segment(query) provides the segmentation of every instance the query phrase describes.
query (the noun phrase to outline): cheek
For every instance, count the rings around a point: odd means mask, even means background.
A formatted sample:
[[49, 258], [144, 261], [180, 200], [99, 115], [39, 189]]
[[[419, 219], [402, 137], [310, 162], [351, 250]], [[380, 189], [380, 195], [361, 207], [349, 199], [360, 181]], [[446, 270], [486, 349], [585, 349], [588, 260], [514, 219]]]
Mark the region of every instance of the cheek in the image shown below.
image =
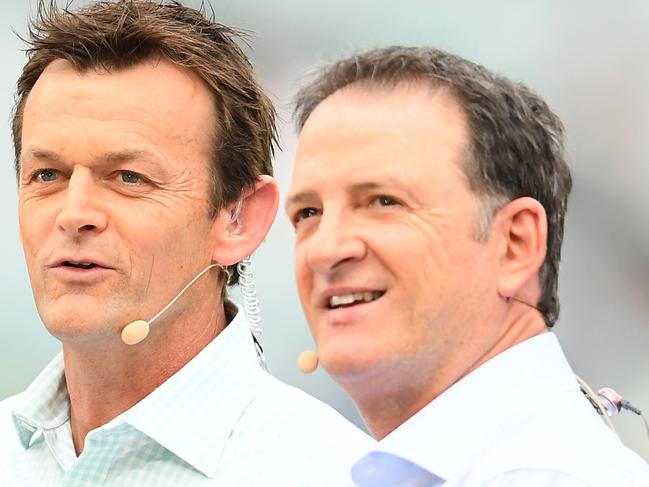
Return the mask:
[[56, 211], [37, 208], [32, 205], [28, 207], [21, 207], [19, 213], [19, 235], [21, 244], [25, 252], [26, 258], [31, 254], [46, 251], [48, 247], [46, 242], [47, 236], [55, 227]]
[[[484, 249], [482, 245], [466, 234], [465, 229], [450, 225], [446, 225], [441, 228], [437, 228], [433, 231], [417, 232], [410, 241], [408, 245], [409, 251], [407, 258], [413, 271], [433, 280], [453, 281], [467, 278], [467, 271], [471, 270]], [[406, 246], [402, 243], [402, 249]]]
[[119, 231], [119, 239], [133, 260], [150, 262], [152, 267], [163, 269], [173, 268], [179, 270], [190, 267], [200, 266], [203, 260], [207, 259], [208, 250], [207, 239], [204, 235], [182, 227], [173, 228], [148, 225], [136, 228], [130, 228], [125, 231]]
[[308, 290], [311, 277], [311, 273], [306, 260], [306, 256], [305, 247], [297, 245], [295, 251], [295, 259], [294, 263], [295, 269], [295, 276], [299, 295], [303, 300]]

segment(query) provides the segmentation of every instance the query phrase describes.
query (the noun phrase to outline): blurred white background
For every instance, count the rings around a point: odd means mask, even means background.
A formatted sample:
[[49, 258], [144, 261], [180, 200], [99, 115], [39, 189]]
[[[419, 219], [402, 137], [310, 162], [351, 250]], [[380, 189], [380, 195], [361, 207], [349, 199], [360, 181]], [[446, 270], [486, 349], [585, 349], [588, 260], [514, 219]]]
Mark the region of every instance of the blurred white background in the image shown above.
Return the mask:
[[[649, 32], [649, 1], [639, 0], [614, 3], [603, 0], [558, 1], [444, 1], [330, 0], [325, 2], [242, 0], [211, 0], [219, 21], [253, 31], [251, 57], [261, 82], [276, 103], [281, 117], [281, 150], [274, 165], [284, 195], [288, 187], [296, 138], [291, 121], [291, 99], [308, 68], [321, 61], [330, 60], [357, 50], [395, 44], [436, 46], [453, 52], [527, 84], [539, 92], [564, 121], [568, 134], [568, 152], [575, 183], [569, 208], [560, 285], [562, 315], [556, 327], [574, 369], [595, 388], [611, 385], [649, 415], [649, 194]], [[0, 50], [3, 67], [0, 73], [0, 107], [3, 123], [0, 133], [0, 219], [3, 229], [0, 249], [5, 258], [0, 306], [0, 399], [22, 390], [59, 349], [59, 344], [43, 329], [34, 307], [17, 231], [16, 190], [9, 122], [16, 82], [25, 60], [21, 44], [10, 28], [24, 35], [31, 5], [29, 1], [12, 1], [1, 4]], [[253, 259], [265, 325], [263, 343], [274, 374], [328, 402], [357, 424], [362, 424], [352, 404], [321, 369], [310, 377], [298, 374], [294, 357], [313, 343], [300, 309], [293, 279], [293, 231], [281, 212], [266, 242]], [[649, 460], [649, 440], [640, 419], [627, 412], [614, 420], [625, 443]]]

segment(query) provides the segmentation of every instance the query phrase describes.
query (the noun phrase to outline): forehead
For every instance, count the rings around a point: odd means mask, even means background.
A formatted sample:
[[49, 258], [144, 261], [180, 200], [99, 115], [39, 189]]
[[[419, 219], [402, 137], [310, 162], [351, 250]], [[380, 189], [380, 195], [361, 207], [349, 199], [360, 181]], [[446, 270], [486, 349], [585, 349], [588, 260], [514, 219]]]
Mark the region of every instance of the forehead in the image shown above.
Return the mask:
[[352, 85], [335, 93], [323, 101], [308, 118], [300, 134], [295, 161], [291, 193], [322, 188], [324, 183], [335, 181], [338, 186], [355, 185], [371, 180], [397, 180], [420, 184], [464, 179], [462, 168], [468, 146], [468, 126], [464, 112], [454, 96], [445, 87], [431, 87], [421, 82], [399, 84], [390, 88], [364, 85]]
[[60, 150], [77, 147], [82, 141], [109, 146], [114, 150], [118, 146], [141, 143], [165, 146], [172, 144], [189, 144], [199, 141], [208, 141], [213, 131], [206, 129], [214, 119], [215, 108], [209, 91], [200, 78], [189, 70], [178, 67], [163, 59], [143, 62], [130, 68], [114, 71], [91, 70], [80, 72], [66, 60], [56, 60], [47, 66], [29, 94], [23, 114], [22, 137], [23, 153], [30, 144]]

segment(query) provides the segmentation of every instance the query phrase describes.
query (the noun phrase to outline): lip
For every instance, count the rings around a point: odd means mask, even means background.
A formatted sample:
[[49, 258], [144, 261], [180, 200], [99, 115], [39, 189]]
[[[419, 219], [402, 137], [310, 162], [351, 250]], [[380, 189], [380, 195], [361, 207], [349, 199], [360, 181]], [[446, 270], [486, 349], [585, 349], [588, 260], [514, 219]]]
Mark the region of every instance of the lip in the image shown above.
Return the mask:
[[62, 265], [52, 266], [49, 270], [53, 278], [57, 281], [66, 285], [79, 286], [86, 286], [98, 284], [113, 274], [115, 270], [111, 268], [101, 266], [97, 266], [89, 269], [78, 268]]
[[[55, 259], [47, 266], [51, 268], [62, 268], [66, 270], [85, 272], [104, 269], [111, 270], [115, 269], [102, 260], [97, 258], [86, 256], [66, 256], [64, 257]], [[95, 264], [96, 267], [90, 269], [86, 269], [70, 267], [65, 265], [65, 262], [85, 262]]]
[[[92, 285], [98, 283], [112, 274], [116, 269], [108, 264], [105, 260], [86, 255], [66, 255], [52, 260], [48, 267], [54, 278], [59, 281], [68, 285]], [[89, 269], [79, 268], [64, 265], [66, 261], [79, 262], [86, 262], [95, 264], [95, 266]]]

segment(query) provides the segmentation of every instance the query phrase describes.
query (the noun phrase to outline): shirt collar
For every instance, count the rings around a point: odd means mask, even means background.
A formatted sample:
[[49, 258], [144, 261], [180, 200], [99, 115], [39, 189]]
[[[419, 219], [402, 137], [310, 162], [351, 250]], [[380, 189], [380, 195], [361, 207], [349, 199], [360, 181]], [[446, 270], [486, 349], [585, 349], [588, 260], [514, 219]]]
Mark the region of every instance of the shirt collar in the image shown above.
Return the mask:
[[253, 399], [261, 385], [262, 375], [249, 326], [241, 311], [226, 328], [194, 358], [147, 397], [122, 415], [125, 422], [146, 434], [167, 449], [211, 478], [215, 476], [220, 456], [235, 426], [243, 412]]
[[[215, 476], [219, 459], [225, 445], [242, 413], [253, 399], [262, 382], [263, 373], [259, 365], [256, 351], [250, 330], [243, 313], [239, 312], [223, 331], [188, 363], [149, 395], [130, 409], [97, 430], [108, 429], [127, 423], [151, 438], [210, 478]], [[59, 354], [36, 379], [24, 394], [21, 406], [14, 411], [13, 417], [19, 437], [24, 447], [28, 448], [32, 436], [38, 429], [58, 426], [69, 419], [69, 398], [65, 383], [62, 354]]]
[[548, 332], [533, 337], [501, 353], [488, 361], [450, 387], [416, 414], [379, 442], [376, 450], [383, 451], [409, 459], [438, 476], [447, 479], [458, 473], [476, 455], [513, 430], [512, 424], [526, 419], [534, 410], [535, 400], [547, 398], [547, 394], [557, 390], [574, 390], [578, 387], [574, 374], [567, 362], [555, 334]]
[[41, 429], [52, 429], [58, 427], [69, 420], [69, 401], [64, 372], [63, 355], [61, 351], [36, 378], [22, 395], [19, 404], [12, 413], [12, 417], [18, 436], [23, 447], [27, 449], [35, 432]]

